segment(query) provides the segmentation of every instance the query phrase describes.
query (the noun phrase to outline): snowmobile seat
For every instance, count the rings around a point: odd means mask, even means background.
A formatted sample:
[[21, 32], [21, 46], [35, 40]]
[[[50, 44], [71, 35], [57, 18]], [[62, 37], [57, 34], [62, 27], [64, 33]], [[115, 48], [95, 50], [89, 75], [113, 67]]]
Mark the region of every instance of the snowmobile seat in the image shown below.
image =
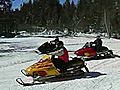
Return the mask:
[[98, 52], [101, 52], [109, 50], [107, 47], [103, 46], [102, 46], [100, 51]]
[[72, 61], [71, 59], [68, 63], [67, 61], [67, 68], [74, 67], [78, 65], [79, 66], [81, 66], [81, 68], [84, 67], [84, 61], [80, 59], [82, 58], [80, 58], [74, 57]]

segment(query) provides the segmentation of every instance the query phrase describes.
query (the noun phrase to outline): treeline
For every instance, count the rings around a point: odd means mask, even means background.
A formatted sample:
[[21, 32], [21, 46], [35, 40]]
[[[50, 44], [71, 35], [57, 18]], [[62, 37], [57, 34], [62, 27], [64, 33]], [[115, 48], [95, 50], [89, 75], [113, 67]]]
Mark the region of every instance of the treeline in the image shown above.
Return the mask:
[[[65, 3], [61, 4], [59, 0], [29, 0], [28, 3], [23, 3], [21, 6], [19, 11], [19, 9], [15, 9], [15, 11], [11, 10], [8, 9], [9, 13], [4, 11], [4, 13], [0, 14], [0, 18], [2, 17], [7, 18], [5, 22], [7, 23], [10, 22], [9, 29], [10, 32], [10, 28], [14, 28], [13, 30], [19, 31], [20, 30], [24, 30], [24, 29], [30, 32], [39, 30], [38, 27], [43, 27], [50, 30], [59, 30], [64, 31], [64, 29], [67, 29], [70, 33], [81, 32], [104, 32], [108, 33], [109, 36], [114, 33], [117, 35], [118, 34], [120, 34], [120, 0], [79, 0], [77, 4], [74, 3], [74, 0], [71, 3], [70, 0], [66, 0]], [[11, 22], [12, 19], [12, 24]]]

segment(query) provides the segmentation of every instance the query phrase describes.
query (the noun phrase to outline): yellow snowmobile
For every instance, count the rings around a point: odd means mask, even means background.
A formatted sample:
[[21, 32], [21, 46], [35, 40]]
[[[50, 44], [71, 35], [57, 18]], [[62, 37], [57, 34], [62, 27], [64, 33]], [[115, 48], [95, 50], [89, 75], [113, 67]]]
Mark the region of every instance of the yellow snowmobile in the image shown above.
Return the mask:
[[[21, 78], [17, 78], [16, 81], [20, 84], [25, 86], [37, 84], [34, 82], [39, 81], [37, 82], [42, 83], [48, 81], [52, 81], [54, 77], [54, 79], [58, 78], [57, 79], [61, 78], [65, 77], [63, 78], [74, 76], [84, 76], [84, 72], [85, 73], [82, 69], [83, 68], [85, 68], [86, 72], [89, 72], [88, 68], [86, 66], [84, 61], [79, 58], [75, 57], [71, 59], [73, 60], [70, 60], [70, 61], [66, 63], [67, 70], [63, 73], [59, 72], [61, 71], [55, 67], [52, 61], [51, 57], [52, 57], [51, 55], [47, 55], [48, 52], [45, 52], [50, 50], [42, 50], [43, 48], [41, 47], [46, 47], [46, 45], [48, 46], [48, 43], [45, 43], [41, 46], [39, 51], [40, 51], [45, 54], [38, 62], [32, 65], [25, 69], [22, 69], [21, 72], [26, 76], [31, 76], [33, 78], [33, 82], [31, 83], [25, 83]], [[50, 48], [46, 48], [48, 49]]]
[[21, 78], [17, 78], [16, 81], [20, 84], [25, 86], [37, 84], [34, 82], [36, 81], [40, 82], [38, 83], [40, 84], [44, 82], [49, 81], [50, 79], [52, 80], [54, 78], [63, 77], [67, 77], [79, 75], [82, 76], [84, 75], [84, 70], [83, 72], [82, 68], [86, 68], [85, 69], [88, 73], [89, 71], [84, 62], [84, 61], [79, 58], [74, 57], [72, 61], [71, 59], [66, 65], [67, 65], [67, 71], [63, 73], [58, 72], [60, 71], [60, 70], [56, 68], [52, 62], [50, 55], [44, 55], [38, 62], [32, 65], [25, 69], [22, 69], [21, 72], [26, 76], [31, 76], [33, 79], [33, 83], [25, 83]]

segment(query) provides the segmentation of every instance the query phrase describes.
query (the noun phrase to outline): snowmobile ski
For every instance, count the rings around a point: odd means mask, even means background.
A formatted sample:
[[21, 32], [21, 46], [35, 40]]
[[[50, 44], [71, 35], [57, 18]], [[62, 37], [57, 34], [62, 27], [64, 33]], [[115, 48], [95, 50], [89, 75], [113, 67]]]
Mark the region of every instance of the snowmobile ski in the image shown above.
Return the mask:
[[[30, 86], [38, 84], [45, 84], [45, 80], [46, 82], [47, 80], [55, 77], [57, 76], [50, 76], [46, 77], [39, 77], [33, 78], [33, 81], [31, 83], [25, 82], [21, 79], [23, 78], [17, 78], [16, 81], [18, 84], [25, 86]], [[37, 81], [37, 82], [36, 83], [36, 81]]]
[[17, 78], [16, 81], [18, 84], [25, 86], [30, 86], [40, 84], [45, 84], [45, 82], [36, 82], [38, 83], [31, 82], [33, 83], [24, 82], [21, 78]]
[[116, 57], [120, 58], [120, 55], [114, 54], [114, 57]]
[[25, 69], [22, 69], [21, 72], [23, 75], [28, 76], [30, 76], [26, 73]]

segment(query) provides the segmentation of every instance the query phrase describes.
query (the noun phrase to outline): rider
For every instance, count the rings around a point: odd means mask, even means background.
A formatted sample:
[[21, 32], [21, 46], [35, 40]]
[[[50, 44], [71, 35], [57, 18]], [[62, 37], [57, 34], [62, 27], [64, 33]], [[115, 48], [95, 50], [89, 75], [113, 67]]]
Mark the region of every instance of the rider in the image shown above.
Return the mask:
[[102, 41], [100, 37], [101, 36], [97, 36], [97, 39], [93, 42], [95, 45], [95, 50], [99, 52], [101, 50], [102, 46]]
[[52, 55], [52, 58], [51, 58], [53, 62], [53, 63], [57, 69], [58, 68], [60, 71], [61, 72], [65, 72], [67, 68], [66, 65], [66, 64], [69, 60], [69, 57], [67, 49], [65, 48], [63, 42], [58, 40], [60, 39], [58, 38], [55, 39], [55, 40], [50, 43], [55, 43], [56, 47], [56, 51], [50, 53], [48, 53]]

